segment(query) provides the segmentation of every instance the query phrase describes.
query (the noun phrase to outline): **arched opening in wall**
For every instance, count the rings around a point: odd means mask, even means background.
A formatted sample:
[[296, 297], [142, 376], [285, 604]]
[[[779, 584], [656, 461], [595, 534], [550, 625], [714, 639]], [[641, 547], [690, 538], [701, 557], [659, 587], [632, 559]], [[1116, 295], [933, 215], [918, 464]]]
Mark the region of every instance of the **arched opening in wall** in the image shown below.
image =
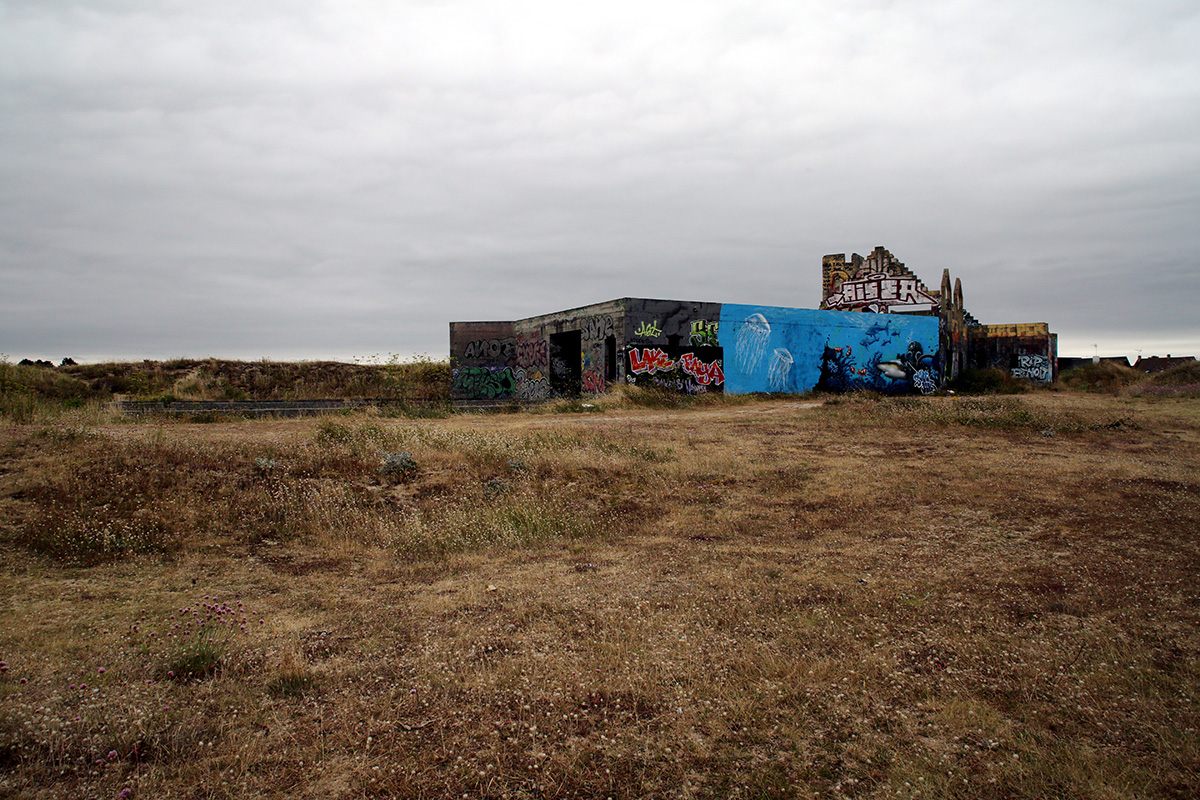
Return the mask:
[[606, 337], [604, 342], [605, 374], [606, 383], [610, 383], [615, 381], [617, 377], [617, 366], [616, 343], [615, 335], [610, 334]]

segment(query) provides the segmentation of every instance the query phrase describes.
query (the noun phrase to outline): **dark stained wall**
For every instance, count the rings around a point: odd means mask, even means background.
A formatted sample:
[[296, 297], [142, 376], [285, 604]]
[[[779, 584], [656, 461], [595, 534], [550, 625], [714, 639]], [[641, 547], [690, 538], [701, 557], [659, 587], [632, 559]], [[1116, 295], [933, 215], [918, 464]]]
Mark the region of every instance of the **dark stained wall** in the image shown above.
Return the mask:
[[1009, 371], [1013, 376], [1041, 383], [1051, 383], [1057, 376], [1057, 335], [1050, 333], [1047, 323], [1020, 323], [1000, 325], [981, 325], [970, 329], [970, 366], [977, 368], [997, 368]]
[[497, 401], [518, 399], [518, 374], [514, 369], [518, 349], [513, 322], [454, 322], [450, 324], [451, 400], [456, 401]]

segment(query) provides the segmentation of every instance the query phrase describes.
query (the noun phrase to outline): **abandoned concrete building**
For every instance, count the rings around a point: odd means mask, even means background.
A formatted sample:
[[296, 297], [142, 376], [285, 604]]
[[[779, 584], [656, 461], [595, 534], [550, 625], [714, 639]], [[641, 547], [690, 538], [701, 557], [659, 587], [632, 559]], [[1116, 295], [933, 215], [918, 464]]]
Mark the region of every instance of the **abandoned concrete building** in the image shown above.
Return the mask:
[[1048, 383], [1056, 378], [1057, 338], [1045, 323], [982, 325], [964, 308], [961, 283], [944, 269], [939, 289], [931, 289], [882, 246], [865, 256], [826, 255], [822, 261], [822, 298], [818, 309], [639, 298], [625, 298], [513, 321], [450, 322], [452, 398], [455, 402], [539, 401], [552, 397], [599, 393], [618, 383], [655, 386], [686, 393], [719, 392], [737, 393], [872, 390], [888, 393], [931, 393], [968, 368], [999, 367], [1028, 380]]

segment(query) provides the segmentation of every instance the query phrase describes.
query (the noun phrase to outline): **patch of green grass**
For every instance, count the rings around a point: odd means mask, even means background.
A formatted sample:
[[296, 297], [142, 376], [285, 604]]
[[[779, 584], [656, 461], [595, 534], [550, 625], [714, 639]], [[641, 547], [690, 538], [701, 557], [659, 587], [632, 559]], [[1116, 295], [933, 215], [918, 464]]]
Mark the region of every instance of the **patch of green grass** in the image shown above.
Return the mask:
[[160, 669], [160, 675], [180, 683], [188, 683], [202, 680], [219, 672], [227, 643], [212, 626], [205, 625], [201, 627], [190, 637], [183, 639], [172, 651]]
[[273, 697], [283, 699], [289, 699], [302, 697], [311, 692], [315, 685], [314, 677], [302, 668], [292, 667], [280, 671], [267, 683], [267, 691]]

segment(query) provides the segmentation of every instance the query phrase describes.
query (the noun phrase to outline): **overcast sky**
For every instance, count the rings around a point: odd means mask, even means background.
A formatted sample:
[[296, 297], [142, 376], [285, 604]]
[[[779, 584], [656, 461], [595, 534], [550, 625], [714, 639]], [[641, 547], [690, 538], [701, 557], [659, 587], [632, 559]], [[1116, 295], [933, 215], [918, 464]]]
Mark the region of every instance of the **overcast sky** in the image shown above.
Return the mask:
[[885, 245], [936, 289], [944, 266], [962, 279], [967, 308], [984, 322], [1049, 321], [1064, 354], [1200, 352], [1200, 10], [1196, 0], [920, 2], [486, 2], [0, 1], [0, 352], [14, 359], [205, 356], [348, 359], [388, 353], [445, 355], [451, 319], [511, 319], [625, 295], [813, 307], [820, 301], [820, 256]]

